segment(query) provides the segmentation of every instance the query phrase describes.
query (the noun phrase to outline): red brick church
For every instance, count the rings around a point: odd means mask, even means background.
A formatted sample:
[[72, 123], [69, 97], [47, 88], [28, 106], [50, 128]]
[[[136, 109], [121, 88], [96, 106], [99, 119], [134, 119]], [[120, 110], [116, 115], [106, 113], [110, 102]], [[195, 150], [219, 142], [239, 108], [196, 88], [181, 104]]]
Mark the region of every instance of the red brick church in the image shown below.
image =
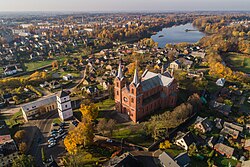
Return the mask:
[[146, 70], [139, 79], [137, 67], [135, 70], [133, 80], [128, 86], [126, 80], [123, 74], [121, 64], [120, 62], [119, 66], [118, 73], [114, 81], [114, 89], [116, 108], [117, 111], [123, 113], [128, 114], [132, 121], [136, 122], [141, 119], [150, 114], [151, 114], [160, 109], [163, 109], [169, 106], [175, 106], [177, 98], [177, 83], [173, 76], [173, 70], [170, 74], [168, 71], [161, 70], [161, 73], [154, 73]]

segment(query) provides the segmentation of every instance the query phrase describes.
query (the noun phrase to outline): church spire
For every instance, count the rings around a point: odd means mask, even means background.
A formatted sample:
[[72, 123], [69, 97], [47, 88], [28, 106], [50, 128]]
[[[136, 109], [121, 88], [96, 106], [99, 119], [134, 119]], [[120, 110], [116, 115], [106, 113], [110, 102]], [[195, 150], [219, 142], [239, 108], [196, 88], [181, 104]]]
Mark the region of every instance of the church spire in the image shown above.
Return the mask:
[[117, 78], [122, 79], [123, 78], [123, 74], [121, 64], [121, 60], [119, 64], [118, 71]]
[[136, 87], [139, 83], [139, 78], [137, 64], [137, 60], [136, 62], [136, 66], [134, 74], [134, 77], [132, 83], [135, 84]]

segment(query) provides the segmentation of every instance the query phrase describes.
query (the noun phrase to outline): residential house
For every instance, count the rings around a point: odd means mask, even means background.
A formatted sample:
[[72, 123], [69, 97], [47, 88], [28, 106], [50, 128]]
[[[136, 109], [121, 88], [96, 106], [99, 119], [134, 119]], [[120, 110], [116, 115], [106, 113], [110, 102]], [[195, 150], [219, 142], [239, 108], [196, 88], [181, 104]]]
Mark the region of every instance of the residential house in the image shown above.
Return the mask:
[[131, 153], [127, 152], [128, 153], [125, 153], [118, 157], [118, 156], [115, 157], [111, 159], [106, 163], [102, 166], [111, 167], [137, 167], [141, 166], [140, 163]]
[[198, 130], [203, 133], [209, 132], [211, 131], [213, 126], [211, 122], [209, 121], [207, 117], [205, 118], [197, 117], [197, 120], [196, 120], [194, 128]]
[[180, 167], [174, 159], [165, 152], [163, 152], [163, 153], [159, 155], [160, 164], [164, 167]]
[[224, 127], [221, 131], [220, 133], [223, 135], [229, 135], [233, 137], [233, 139], [237, 139], [239, 134], [239, 131], [233, 129], [228, 127]]
[[228, 158], [232, 158], [234, 152], [234, 148], [228, 146], [222, 143], [217, 143], [214, 147], [215, 150], [221, 154], [226, 156]]
[[244, 149], [250, 151], [250, 139], [246, 139], [244, 143]]
[[61, 87], [61, 84], [57, 81], [53, 81], [49, 83], [50, 90], [51, 89], [57, 89]]
[[72, 80], [73, 78], [74, 77], [70, 74], [66, 74], [68, 75], [63, 76], [63, 80], [68, 81]]
[[220, 118], [215, 118], [215, 120], [214, 120], [216, 128], [221, 129], [223, 128], [224, 121]]
[[186, 150], [188, 150], [189, 146], [194, 143], [195, 143], [195, 139], [192, 133], [190, 132], [186, 132], [188, 133], [182, 133], [178, 134], [174, 143], [179, 146]]
[[176, 69], [174, 70], [181, 68], [181, 62], [178, 60], [174, 60], [176, 61], [171, 62], [169, 66], [171, 69]]
[[223, 87], [226, 81], [225, 78], [221, 78], [216, 81], [216, 85]]
[[190, 165], [188, 164], [192, 161], [191, 160], [188, 155], [187, 152], [182, 152], [184, 153], [181, 153], [174, 158], [174, 159], [180, 167], [186, 167]]
[[231, 107], [232, 106], [228, 105], [214, 101], [211, 101], [210, 103], [212, 108], [220, 112], [225, 115], [229, 115], [230, 112], [231, 114]]
[[232, 124], [234, 123], [224, 122], [224, 127], [228, 127], [238, 131], [241, 132], [243, 131], [243, 127], [242, 127], [238, 125]]
[[207, 143], [210, 148], [214, 148], [214, 146], [218, 141], [218, 137], [217, 137], [214, 136], [210, 137]]

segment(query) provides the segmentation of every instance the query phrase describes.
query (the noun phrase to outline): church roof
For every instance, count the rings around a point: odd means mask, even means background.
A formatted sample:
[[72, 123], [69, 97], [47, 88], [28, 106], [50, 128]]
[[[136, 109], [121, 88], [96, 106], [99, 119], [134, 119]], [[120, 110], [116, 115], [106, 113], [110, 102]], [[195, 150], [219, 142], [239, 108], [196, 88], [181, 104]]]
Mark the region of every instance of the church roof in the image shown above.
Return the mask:
[[151, 72], [147, 70], [143, 73], [142, 78], [142, 83], [141, 81], [142, 86], [142, 90], [145, 91], [146, 91], [155, 87], [160, 86], [158, 85], [165, 86], [169, 86], [173, 81], [175, 79], [167, 76], [164, 76], [164, 75]]

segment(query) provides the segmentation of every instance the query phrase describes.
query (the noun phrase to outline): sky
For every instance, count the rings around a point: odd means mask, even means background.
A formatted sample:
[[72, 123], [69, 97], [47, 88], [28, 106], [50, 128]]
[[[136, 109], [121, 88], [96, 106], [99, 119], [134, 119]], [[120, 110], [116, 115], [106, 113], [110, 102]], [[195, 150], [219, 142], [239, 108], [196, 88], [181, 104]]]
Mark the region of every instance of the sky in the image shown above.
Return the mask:
[[83, 11], [81, 12], [88, 11], [119, 11], [192, 11], [203, 10], [207, 11], [228, 10], [250, 10], [250, 0], [0, 0], [0, 12], [13, 11], [74, 11]]

